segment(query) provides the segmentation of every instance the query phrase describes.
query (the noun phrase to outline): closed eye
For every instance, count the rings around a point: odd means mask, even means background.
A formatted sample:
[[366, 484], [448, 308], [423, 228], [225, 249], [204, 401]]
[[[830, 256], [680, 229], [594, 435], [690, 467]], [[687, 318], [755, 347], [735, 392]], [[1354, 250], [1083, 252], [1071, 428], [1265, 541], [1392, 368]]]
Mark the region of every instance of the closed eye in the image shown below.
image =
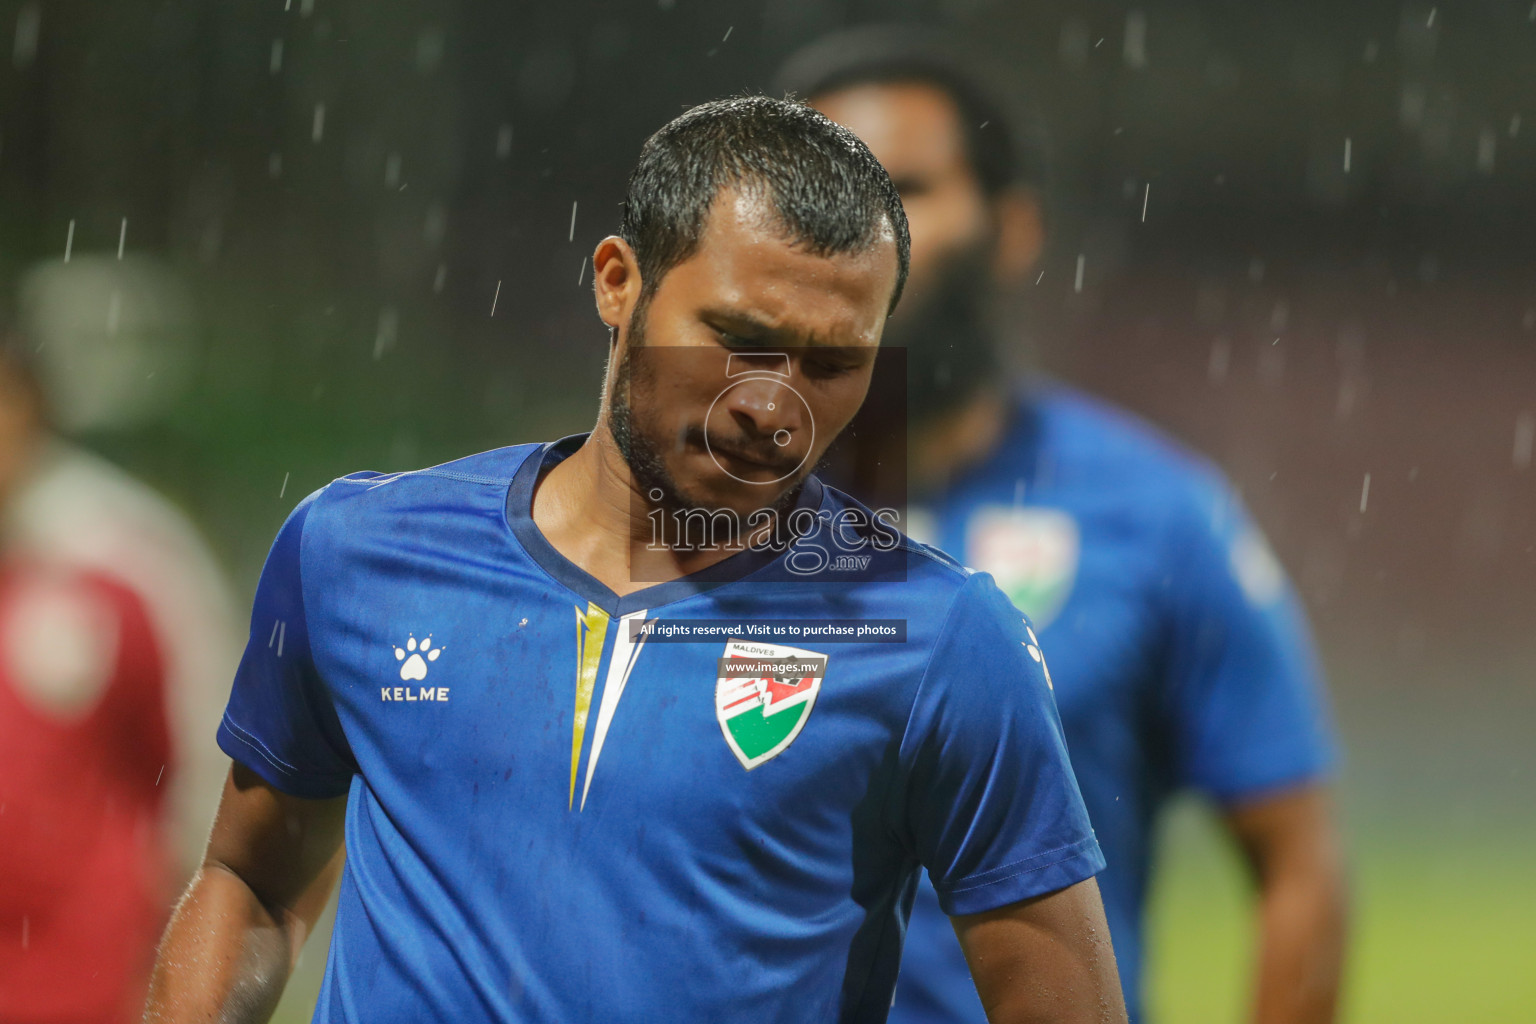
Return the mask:
[[853, 358], [839, 358], [832, 356], [807, 356], [803, 362], [802, 369], [806, 376], [815, 379], [824, 379], [848, 374], [856, 371], [864, 365], [864, 361]]

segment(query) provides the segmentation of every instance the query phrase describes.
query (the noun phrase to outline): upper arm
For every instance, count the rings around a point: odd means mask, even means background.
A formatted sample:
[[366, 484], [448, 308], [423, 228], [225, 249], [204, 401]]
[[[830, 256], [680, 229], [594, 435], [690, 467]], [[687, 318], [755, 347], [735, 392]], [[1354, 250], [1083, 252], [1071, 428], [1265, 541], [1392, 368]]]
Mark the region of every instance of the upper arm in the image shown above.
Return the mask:
[[239, 762], [232, 763], [204, 858], [204, 869], [225, 869], [241, 879], [271, 912], [286, 911], [304, 921], [306, 931], [312, 929], [325, 904], [340, 867], [346, 798], [306, 799], [281, 792]]
[[1234, 495], [1211, 481], [1175, 511], [1165, 560], [1169, 568], [1164, 706], [1177, 780], [1224, 802], [1240, 801], [1258, 793], [1292, 787], [1324, 776], [1333, 765], [1333, 743], [1318, 665], [1304, 613], [1268, 543]]
[[1339, 833], [1329, 790], [1321, 784], [1313, 783], [1225, 806], [1222, 810], [1223, 823], [1242, 851], [1257, 880], [1262, 883], [1281, 871], [1300, 868], [1341, 882], [1344, 871], [1343, 845]]
[[1042, 653], [1030, 627], [986, 574], [975, 574], [958, 595], [920, 687], [903, 745], [905, 780], [904, 824], [914, 856], [928, 869], [943, 910], [949, 914], [972, 914], [1067, 887], [1098, 872], [1104, 864], [1070, 765]]
[[322, 909], [338, 867], [346, 797], [355, 766], [330, 693], [312, 655], [303, 581], [304, 528], [318, 492], [299, 504], [278, 533], [262, 571], [253, 606], [250, 634], [218, 732], [219, 743], [235, 761], [228, 773], [203, 866], [228, 870], [244, 881], [268, 909], [282, 908], [312, 923]]
[[307, 525], [320, 492], [302, 501], [281, 528], [264, 565], [253, 604], [250, 633], [216, 737], [224, 751], [282, 792], [314, 800], [344, 795], [357, 768], [329, 689], [316, 663], [304, 579]]
[[982, 913], [953, 917], [952, 921], [990, 1024], [1022, 1024], [1038, 1020], [1063, 1024], [1109, 1024], [1126, 1021], [1126, 1010], [1097, 883], [1091, 878], [1061, 890]]

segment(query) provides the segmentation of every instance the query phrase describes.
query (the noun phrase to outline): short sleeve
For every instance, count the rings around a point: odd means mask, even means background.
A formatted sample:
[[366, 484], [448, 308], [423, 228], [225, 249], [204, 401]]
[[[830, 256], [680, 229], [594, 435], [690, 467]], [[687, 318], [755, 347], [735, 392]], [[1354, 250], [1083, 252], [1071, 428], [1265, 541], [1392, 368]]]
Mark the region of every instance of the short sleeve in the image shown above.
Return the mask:
[[1321, 676], [1304, 613], [1279, 563], [1238, 499], [1223, 487], [1212, 486], [1175, 523], [1170, 554], [1170, 635], [1164, 695], [1176, 781], [1228, 803], [1327, 776], [1334, 762], [1334, 744], [1322, 690]]
[[972, 574], [954, 602], [919, 689], [902, 749], [906, 778], [906, 826], [917, 859], [927, 867], [944, 912], [952, 916], [982, 912], [1067, 887], [1094, 875], [1105, 866], [1070, 766], [1043, 653], [1025, 619], [1009, 602], [987, 573]]
[[263, 568], [253, 606], [250, 634], [217, 735], [221, 749], [284, 793], [305, 798], [334, 798], [347, 792], [355, 767], [333, 705], [313, 661], [306, 619], [302, 572], [305, 523], [320, 491], [302, 501], [281, 527]]

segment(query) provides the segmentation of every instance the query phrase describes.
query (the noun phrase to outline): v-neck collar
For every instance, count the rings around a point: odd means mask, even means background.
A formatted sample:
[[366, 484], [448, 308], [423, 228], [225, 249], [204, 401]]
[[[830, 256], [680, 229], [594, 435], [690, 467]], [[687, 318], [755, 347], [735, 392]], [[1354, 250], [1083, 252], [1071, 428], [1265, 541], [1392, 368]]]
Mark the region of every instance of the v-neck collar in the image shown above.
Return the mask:
[[[525, 458], [515, 473], [507, 494], [504, 518], [525, 552], [559, 583], [616, 618], [635, 611], [656, 608], [746, 578], [783, 557], [787, 551], [747, 549], [694, 573], [621, 596], [561, 554], [545, 537], [532, 517], [532, 500], [538, 481], [551, 469], [578, 450], [589, 435], [584, 432], [545, 444]], [[795, 508], [819, 510], [824, 498], [824, 487], [813, 474], [805, 479]]]

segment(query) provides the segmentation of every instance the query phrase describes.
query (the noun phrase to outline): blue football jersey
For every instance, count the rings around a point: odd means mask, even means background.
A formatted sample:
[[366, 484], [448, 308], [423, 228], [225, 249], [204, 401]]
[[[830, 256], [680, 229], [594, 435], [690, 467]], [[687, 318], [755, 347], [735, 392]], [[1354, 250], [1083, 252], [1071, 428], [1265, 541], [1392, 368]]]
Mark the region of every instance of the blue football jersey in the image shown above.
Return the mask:
[[[994, 452], [956, 481], [927, 508], [929, 540], [993, 577], [1039, 632], [1047, 653], [1071, 760], [1108, 866], [1098, 877], [1131, 1019], [1137, 1018], [1142, 952], [1142, 920], [1155, 818], [1174, 792], [1190, 788], [1226, 804], [1317, 778], [1329, 771], [1333, 749], [1313, 648], [1303, 613], [1267, 543], [1218, 473], [1129, 415], [1066, 388], [1024, 389], [1014, 406], [1011, 421]], [[926, 883], [917, 897], [891, 1021], [897, 1024], [984, 1024], [985, 1018], [953, 931]]]
[[[507, 447], [420, 472], [345, 476], [302, 501], [279, 532], [260, 579], [247, 647], [218, 736], [225, 751], [282, 791], [310, 799], [346, 795], [346, 866], [316, 1021], [792, 1022], [885, 1020], [920, 866], [928, 870], [945, 913], [978, 913], [1090, 878], [1103, 865], [1067, 757], [1043, 661], [1028, 625], [990, 578], [899, 536], [853, 583], [788, 568], [798, 550], [738, 553], [718, 571], [659, 584], [621, 598], [553, 550], [529, 512], [537, 477], [580, 446], [578, 436], [551, 445]], [[665, 642], [646, 630], [674, 620], [757, 623], [785, 620], [904, 621], [905, 641], [765, 643], [743, 634], [699, 642]], [[834, 529], [852, 500], [810, 478], [798, 500]], [[740, 672], [734, 658], [776, 663]]]

